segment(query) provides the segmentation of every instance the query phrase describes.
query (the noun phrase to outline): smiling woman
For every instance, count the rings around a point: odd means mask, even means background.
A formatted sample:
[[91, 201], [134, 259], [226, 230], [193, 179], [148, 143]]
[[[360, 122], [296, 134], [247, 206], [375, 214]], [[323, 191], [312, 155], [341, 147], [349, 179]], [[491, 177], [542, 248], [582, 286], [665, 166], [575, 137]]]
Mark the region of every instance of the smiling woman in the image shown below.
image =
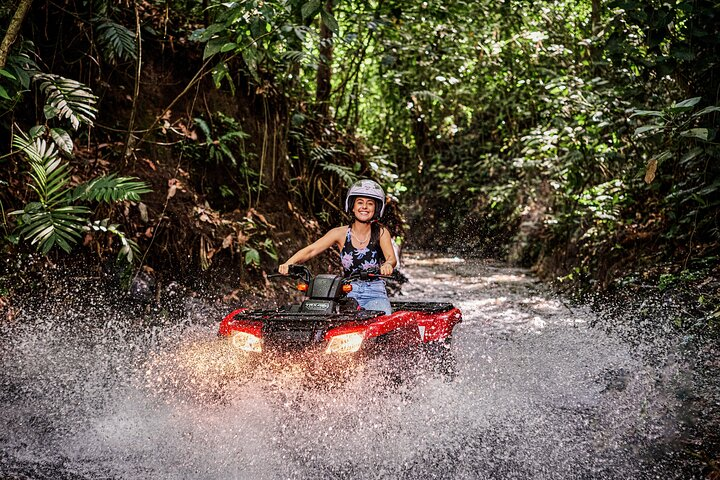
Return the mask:
[[[278, 271], [287, 276], [290, 265], [304, 263], [335, 245], [340, 251], [344, 277], [366, 270], [378, 270], [383, 275], [391, 275], [397, 263], [389, 231], [378, 222], [384, 212], [385, 194], [380, 185], [371, 180], [361, 180], [350, 186], [345, 201], [345, 211], [351, 215], [351, 224], [332, 229], [317, 241], [295, 253], [284, 263], [279, 266]], [[391, 309], [383, 279], [375, 280], [357, 280], [353, 282], [353, 290], [347, 295], [356, 299], [360, 307], [371, 310], [380, 310], [391, 314]]]

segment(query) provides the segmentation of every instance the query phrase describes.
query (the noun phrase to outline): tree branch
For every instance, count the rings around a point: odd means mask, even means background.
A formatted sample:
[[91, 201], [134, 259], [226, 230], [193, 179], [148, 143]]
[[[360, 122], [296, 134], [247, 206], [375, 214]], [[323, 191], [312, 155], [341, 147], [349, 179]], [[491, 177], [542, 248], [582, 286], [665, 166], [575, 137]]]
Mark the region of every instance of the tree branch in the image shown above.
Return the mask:
[[32, 3], [32, 0], [21, 0], [14, 15], [10, 23], [0, 46], [0, 68], [4, 68], [12, 45], [15, 41], [18, 35], [24, 19], [28, 12]]

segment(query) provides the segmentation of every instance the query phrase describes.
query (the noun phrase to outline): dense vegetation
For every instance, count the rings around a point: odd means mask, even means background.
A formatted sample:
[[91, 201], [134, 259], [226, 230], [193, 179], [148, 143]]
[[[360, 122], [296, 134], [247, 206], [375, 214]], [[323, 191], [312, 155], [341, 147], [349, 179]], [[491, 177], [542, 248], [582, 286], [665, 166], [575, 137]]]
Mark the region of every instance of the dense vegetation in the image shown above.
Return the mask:
[[5, 254], [18, 255], [30, 248], [64, 259], [63, 251], [101, 257], [119, 251], [123, 260], [156, 269], [188, 271], [241, 262], [247, 272], [272, 265], [280, 255], [341, 220], [340, 201], [345, 186], [362, 175], [379, 179], [403, 208], [409, 229], [396, 231], [412, 246], [502, 257], [536, 268], [545, 276], [600, 286], [700, 286], [694, 300], [707, 325], [717, 321], [720, 227], [720, 162], [717, 139], [720, 98], [718, 4], [709, 0], [662, 2], [658, 0], [554, 1], [413, 1], [253, 0], [230, 3], [150, 0], [144, 2], [23, 0], [0, 8], [4, 39], [0, 49], [1, 201]]

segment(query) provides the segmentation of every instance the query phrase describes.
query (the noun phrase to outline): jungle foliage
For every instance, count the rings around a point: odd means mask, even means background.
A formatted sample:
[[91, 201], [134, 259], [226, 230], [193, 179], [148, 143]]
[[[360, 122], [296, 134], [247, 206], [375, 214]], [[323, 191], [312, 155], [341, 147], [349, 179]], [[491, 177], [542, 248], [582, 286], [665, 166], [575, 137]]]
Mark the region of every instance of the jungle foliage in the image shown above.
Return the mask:
[[[682, 271], [717, 275], [720, 236], [720, 166], [717, 135], [720, 82], [718, 78], [719, 5], [713, 0], [467, 1], [347, 0], [264, 0], [187, 2], [94, 0], [61, 7], [52, 2], [35, 1], [0, 73], [0, 122], [7, 138], [36, 138], [70, 160], [81, 138], [86, 153], [105, 145], [101, 159], [142, 178], [163, 177], [150, 204], [151, 220], [138, 200], [118, 194], [107, 197], [137, 207], [143, 222], [131, 213], [122, 219], [142, 248], [158, 238], [156, 230], [176, 205], [175, 191], [182, 191], [193, 206], [174, 212], [176, 220], [192, 218], [196, 234], [175, 236], [177, 256], [191, 249], [205, 268], [215, 253], [228, 249], [256, 266], [277, 256], [278, 237], [293, 230], [256, 215], [259, 210], [301, 222], [315, 232], [343, 219], [339, 201], [347, 184], [364, 175], [379, 179], [406, 209], [411, 246], [512, 258], [553, 278], [576, 279], [601, 284], [687, 277]], [[47, 249], [53, 246], [34, 225], [36, 214], [49, 221], [58, 212], [56, 244], [65, 250], [90, 212], [69, 195], [36, 211], [35, 197], [3, 195], [0, 200], [25, 214], [5, 219], [7, 229]], [[1, 178], [15, 193], [27, 185], [40, 196], [36, 166], [20, 168], [24, 142], [15, 142]], [[97, 107], [103, 122], [82, 131], [80, 125], [90, 125]], [[59, 131], [50, 121], [69, 121], [72, 131]], [[6, 6], [0, 15], [9, 20], [15, 10]], [[263, 229], [247, 229], [259, 222]]]

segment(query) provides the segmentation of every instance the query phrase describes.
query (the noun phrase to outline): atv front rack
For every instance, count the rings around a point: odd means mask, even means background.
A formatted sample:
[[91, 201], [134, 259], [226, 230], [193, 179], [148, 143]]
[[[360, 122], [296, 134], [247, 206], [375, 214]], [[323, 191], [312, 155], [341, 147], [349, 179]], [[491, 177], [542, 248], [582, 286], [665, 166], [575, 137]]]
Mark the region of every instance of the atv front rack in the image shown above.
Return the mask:
[[382, 311], [360, 310], [355, 312], [337, 313], [325, 313], [295, 312], [272, 310], [246, 310], [234, 316], [237, 320], [252, 321], [294, 321], [299, 323], [312, 322], [341, 323], [353, 321], [359, 321], [368, 320], [384, 314]]
[[455, 308], [452, 303], [440, 302], [408, 302], [401, 301], [397, 302], [391, 302], [391, 305], [393, 312], [402, 311], [413, 311], [431, 314], [446, 312]]

